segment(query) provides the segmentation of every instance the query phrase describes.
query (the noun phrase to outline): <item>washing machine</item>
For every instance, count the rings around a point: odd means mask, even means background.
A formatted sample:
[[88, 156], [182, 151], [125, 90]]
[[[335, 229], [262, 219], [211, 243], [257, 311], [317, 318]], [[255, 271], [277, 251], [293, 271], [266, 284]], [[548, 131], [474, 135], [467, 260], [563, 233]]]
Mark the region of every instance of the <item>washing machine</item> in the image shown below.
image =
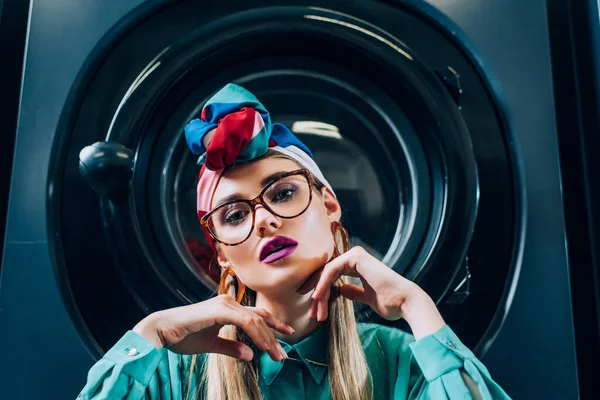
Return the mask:
[[[2, 365], [0, 394], [9, 399], [73, 399], [84, 384], [88, 368], [141, 318], [154, 311], [204, 300], [216, 292], [215, 269], [195, 214], [195, 190], [198, 168], [182, 134], [184, 125], [199, 114], [202, 103], [227, 82], [236, 82], [257, 94], [277, 122], [282, 122], [306, 142], [339, 197], [352, 244], [360, 244], [393, 269], [418, 283], [434, 298], [448, 324], [480, 358], [513, 399], [576, 399], [580, 395], [561, 186], [547, 7], [543, 0], [345, 1], [338, 0], [164, 1], [35, 0], [31, 4], [5, 237], [0, 294]], [[381, 321], [370, 309], [356, 305], [357, 319], [408, 328], [401, 322]]]

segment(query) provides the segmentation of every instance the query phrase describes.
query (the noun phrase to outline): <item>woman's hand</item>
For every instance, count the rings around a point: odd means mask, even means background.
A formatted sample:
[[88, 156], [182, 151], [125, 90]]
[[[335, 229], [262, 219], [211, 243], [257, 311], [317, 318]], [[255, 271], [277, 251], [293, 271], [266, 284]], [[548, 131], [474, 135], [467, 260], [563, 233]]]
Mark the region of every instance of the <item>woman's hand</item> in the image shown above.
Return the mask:
[[240, 305], [227, 295], [220, 295], [205, 301], [153, 313], [135, 326], [133, 330], [147, 339], [158, 348], [167, 347], [172, 351], [183, 354], [219, 353], [240, 359], [244, 361], [250, 361], [253, 356], [252, 350], [246, 345], [237, 341], [223, 338], [218, 336], [220, 329], [225, 325], [234, 325], [242, 329], [258, 347], [266, 351], [276, 362], [288, 357], [286, 353], [277, 341], [271, 328], [285, 334], [294, 333], [293, 329], [265, 310], [254, 307], [248, 307]]
[[352, 284], [343, 284], [334, 294], [367, 304], [376, 312], [384, 318], [388, 320], [406, 319], [410, 326], [416, 339], [436, 332], [443, 327], [445, 323], [433, 301], [419, 286], [398, 274], [375, 258], [362, 248], [357, 246], [336, 258], [324, 266], [322, 273], [312, 296], [312, 301], [308, 316], [312, 318], [316, 316], [318, 321], [322, 321], [327, 318], [329, 301], [334, 283], [343, 275], [357, 277], [361, 280], [363, 288]]

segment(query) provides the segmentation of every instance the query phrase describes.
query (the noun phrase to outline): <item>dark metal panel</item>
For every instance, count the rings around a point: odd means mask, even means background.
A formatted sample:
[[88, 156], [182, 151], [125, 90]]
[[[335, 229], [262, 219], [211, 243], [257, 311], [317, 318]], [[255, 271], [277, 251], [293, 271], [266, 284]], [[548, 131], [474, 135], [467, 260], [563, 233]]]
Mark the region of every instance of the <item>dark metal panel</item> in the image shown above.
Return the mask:
[[5, 267], [3, 271], [0, 298], [1, 321], [0, 340], [2, 344], [2, 362], [0, 366], [0, 393], [2, 398], [20, 400], [43, 399], [74, 399], [77, 395], [77, 385], [65, 384], [65, 380], [85, 383], [87, 371], [93, 363], [92, 357], [85, 349], [66, 312], [54, 281], [53, 270], [48, 264], [48, 247], [45, 241], [28, 241], [26, 242], [8, 242], [5, 247]]
[[[519, 137], [525, 163], [528, 218], [526, 241], [519, 282], [514, 293], [513, 302], [502, 329], [483, 361], [501, 385], [516, 398], [549, 398], [576, 399], [578, 395], [573, 322], [562, 210], [560, 175], [554, 110], [546, 6], [544, 0], [532, 0], [525, 2], [519, 0], [463, 2], [432, 0], [431, 2], [452, 18], [470, 37], [501, 87]], [[526, 360], [538, 360], [535, 365], [544, 365], [544, 373], [531, 371], [531, 363]]]
[[600, 147], [600, 78], [598, 73], [600, 66], [600, 19], [597, 1], [588, 0], [548, 1], [548, 19], [550, 38], [561, 162], [565, 219], [567, 231], [571, 281], [579, 373], [580, 392], [589, 396], [597, 391], [597, 378], [600, 373], [600, 325], [600, 235], [600, 164], [598, 158]]
[[[483, 360], [503, 387], [516, 398], [577, 398], [577, 393], [571, 311], [560, 185], [545, 4], [542, 0], [523, 2], [515, 0], [454, 1], [430, 0], [434, 4], [458, 23], [477, 45], [501, 85], [521, 139], [528, 181], [529, 228], [519, 284], [503, 330]], [[69, 366], [59, 375], [82, 382], [91, 359], [75, 334], [57, 292], [47, 247], [45, 198], [46, 176], [40, 172], [40, 165], [47, 165], [58, 118], [68, 92], [85, 60], [103, 34], [141, 0], [106, 3], [95, 1], [39, 0], [34, 3], [31, 33], [35, 40], [30, 43], [20, 121], [19, 146], [16, 150], [14, 180], [2, 286], [0, 292], [0, 325], [10, 327], [0, 332], [0, 343], [11, 343], [3, 356], [18, 360], [19, 364], [2, 374], [1, 388], [9, 387], [9, 398], [74, 398], [60, 378], [40, 375], [56, 369], [56, 359]], [[48, 352], [42, 361], [31, 346], [44, 336], [48, 337]], [[531, 370], [531, 365], [548, 367], [541, 374]], [[75, 373], [67, 368], [80, 368]]]
[[[0, 243], [4, 242], [6, 215], [8, 204], [8, 197], [11, 175], [15, 139], [16, 133], [21, 83], [30, 1], [9, 0], [5, 1], [0, 1], [0, 58], [3, 62], [0, 62], [0, 121], [2, 121], [0, 148]], [[4, 250], [0, 245], [0, 260]]]
[[52, 142], [60, 113], [70, 90], [80, 69], [102, 36], [128, 12], [142, 1], [137, 0], [126, 2], [114, 2], [104, 3], [91, 0], [73, 2], [68, 0], [40, 0], [34, 2], [32, 10], [19, 120], [19, 143], [24, 143], [15, 149], [15, 165], [13, 173], [12, 192], [10, 198], [6, 241], [46, 240], [46, 224], [45, 205], [39, 202], [46, 197], [47, 175], [39, 173], [39, 165], [48, 165]]
[[[0, 377], [1, 397], [22, 400], [47, 398], [66, 399], [75, 397], [93, 361], [74, 329], [59, 295], [48, 249], [46, 226], [46, 173], [51, 147], [60, 113], [69, 91], [85, 61], [103, 35], [141, 1], [137, 0], [106, 3], [88, 0], [74, 2], [66, 0], [36, 0], [32, 6], [28, 48], [26, 56], [17, 142], [9, 206], [0, 295], [0, 337], [4, 360], [11, 360], [11, 364], [3, 362]], [[44, 352], [39, 352], [39, 346], [43, 346]], [[75, 382], [66, 385], [65, 380]]]

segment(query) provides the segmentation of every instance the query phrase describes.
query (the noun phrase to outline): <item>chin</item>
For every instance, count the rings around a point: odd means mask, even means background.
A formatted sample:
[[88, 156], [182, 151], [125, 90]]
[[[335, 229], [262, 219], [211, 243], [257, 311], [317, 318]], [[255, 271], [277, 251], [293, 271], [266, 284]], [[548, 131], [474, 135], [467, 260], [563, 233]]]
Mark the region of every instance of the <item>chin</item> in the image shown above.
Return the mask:
[[304, 255], [300, 256], [297, 250], [295, 253], [285, 258], [270, 264], [262, 264], [255, 270], [258, 274], [256, 278], [263, 282], [265, 277], [269, 277], [268, 281], [270, 285], [261, 287], [257, 286], [258, 291], [278, 291], [296, 289], [302, 284], [317, 270], [325, 265], [330, 255], [325, 252], [320, 255], [312, 254], [308, 256]]
[[[268, 286], [263, 286], [262, 291], [281, 291], [295, 289], [299, 287], [309, 276], [321, 266], [322, 266], [306, 260], [301, 261], [285, 259], [269, 265], [267, 269], [263, 269], [259, 277], [264, 282], [264, 277], [269, 277], [268, 282]], [[258, 291], [261, 291], [260, 287]]]
[[303, 257], [299, 259], [294, 260], [294, 264], [298, 266], [297, 268], [294, 268], [294, 272], [295, 277], [299, 284], [304, 282], [308, 277], [320, 268], [324, 266], [329, 258], [327, 253], [323, 253], [322, 255], [318, 256], [317, 255], [310, 257]]

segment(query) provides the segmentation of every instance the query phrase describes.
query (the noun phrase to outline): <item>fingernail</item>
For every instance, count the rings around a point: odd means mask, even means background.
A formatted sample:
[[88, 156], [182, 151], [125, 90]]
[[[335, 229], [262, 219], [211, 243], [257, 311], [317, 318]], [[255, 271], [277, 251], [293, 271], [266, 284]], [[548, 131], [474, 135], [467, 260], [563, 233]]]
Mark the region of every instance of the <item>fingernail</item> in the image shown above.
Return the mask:
[[281, 346], [279, 346], [279, 349], [278, 349], [281, 356], [285, 359], [289, 358], [288, 357], [287, 354]]
[[271, 347], [268, 343], [269, 342], [263, 342], [264, 348], [265, 346], [268, 351], [269, 349], [270, 351]]
[[295, 333], [295, 331], [291, 326], [287, 325], [287, 327], [293, 332], [291, 333]]

